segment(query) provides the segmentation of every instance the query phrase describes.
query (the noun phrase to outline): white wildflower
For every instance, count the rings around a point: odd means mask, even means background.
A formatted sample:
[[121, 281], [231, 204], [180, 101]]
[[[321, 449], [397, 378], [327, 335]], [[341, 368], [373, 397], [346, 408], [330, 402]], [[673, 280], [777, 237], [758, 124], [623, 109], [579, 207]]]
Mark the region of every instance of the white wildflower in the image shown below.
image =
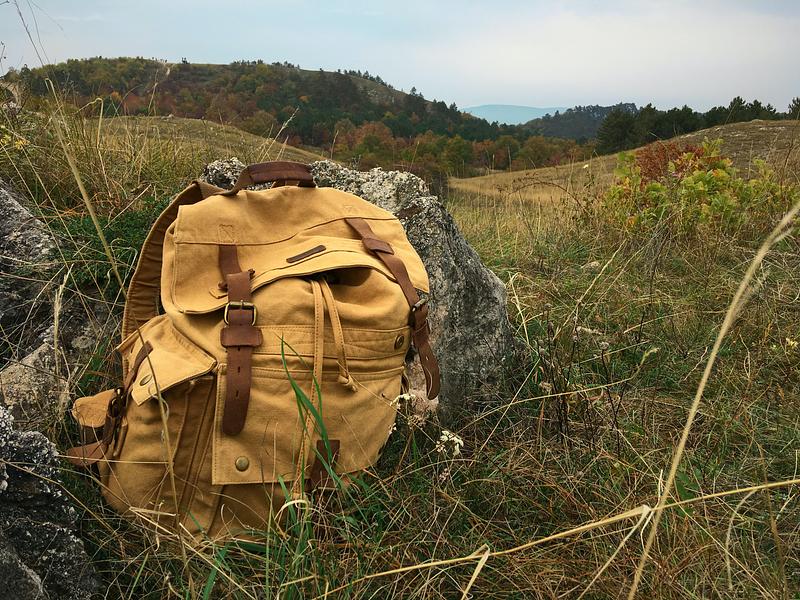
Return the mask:
[[463, 440], [457, 435], [448, 430], [443, 430], [436, 444], [436, 451], [440, 454], [450, 453], [454, 457], [459, 455], [464, 444]]
[[413, 398], [413, 394], [406, 393], [405, 394], [401, 394], [396, 397], [390, 404], [391, 407], [397, 409], [401, 406], [401, 402], [408, 403], [412, 402]]

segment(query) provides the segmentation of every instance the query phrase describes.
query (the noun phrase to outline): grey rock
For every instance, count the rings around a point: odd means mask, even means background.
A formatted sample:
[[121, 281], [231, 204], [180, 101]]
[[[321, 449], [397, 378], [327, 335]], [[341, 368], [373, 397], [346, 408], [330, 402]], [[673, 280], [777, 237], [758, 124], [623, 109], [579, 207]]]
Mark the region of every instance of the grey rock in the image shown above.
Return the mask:
[[215, 161], [206, 165], [201, 178], [205, 181], [220, 188], [232, 188], [239, 175], [239, 173], [247, 166], [235, 157], [228, 159]]
[[53, 258], [55, 253], [56, 241], [42, 222], [27, 210], [11, 190], [0, 182], [0, 330], [7, 345], [10, 340], [14, 346], [2, 348], [0, 358], [6, 358], [10, 355], [23, 356], [41, 343], [40, 332], [30, 326], [32, 322], [47, 318], [51, 312], [51, 299], [47, 293], [57, 268]]
[[0, 590], [14, 590], [18, 598], [48, 598], [52, 600], [81, 600], [99, 597], [101, 585], [82, 543], [75, 533], [77, 513], [59, 484], [59, 463], [55, 447], [44, 435], [36, 432], [21, 432], [14, 429], [12, 415], [0, 405]]
[[45, 427], [49, 416], [60, 417], [66, 407], [66, 379], [60, 376], [55, 368], [56, 356], [52, 343], [45, 342], [19, 361], [12, 361], [0, 373], [0, 393], [3, 403], [12, 413], [15, 418], [26, 424], [26, 428], [33, 429]]
[[20, 198], [0, 182], [0, 345], [0, 404], [10, 408], [19, 426], [28, 429], [43, 429], [62, 418], [67, 402], [66, 395], [70, 376], [78, 373], [76, 366], [85, 366], [88, 357], [113, 328], [116, 318], [109, 318], [109, 310], [101, 303], [88, 303], [79, 295], [70, 293], [57, 250], [59, 240], [23, 204]]
[[21, 600], [40, 600], [48, 597], [45, 591], [40, 577], [24, 563], [15, 550], [7, 541], [0, 537], [0, 583], [6, 590], [14, 589], [14, 598]]
[[[431, 286], [429, 319], [432, 345], [442, 371], [442, 387], [439, 399], [439, 417], [446, 422], [457, 412], [465, 407], [470, 399], [485, 397], [496, 383], [504, 370], [504, 361], [516, 355], [518, 349], [507, 316], [505, 285], [482, 262], [460, 232], [453, 218], [420, 178], [410, 173], [383, 170], [379, 168], [364, 172], [349, 169], [331, 161], [322, 161], [311, 164], [317, 185], [332, 187], [355, 194], [395, 214], [404, 225], [409, 239], [419, 254], [428, 272]], [[225, 188], [231, 187], [239, 175], [229, 161], [218, 161], [224, 164], [212, 163], [206, 170], [215, 173], [225, 172], [225, 178], [217, 177], [212, 183]], [[410, 375], [413, 392], [424, 390], [424, 376], [419, 368], [412, 368]]]

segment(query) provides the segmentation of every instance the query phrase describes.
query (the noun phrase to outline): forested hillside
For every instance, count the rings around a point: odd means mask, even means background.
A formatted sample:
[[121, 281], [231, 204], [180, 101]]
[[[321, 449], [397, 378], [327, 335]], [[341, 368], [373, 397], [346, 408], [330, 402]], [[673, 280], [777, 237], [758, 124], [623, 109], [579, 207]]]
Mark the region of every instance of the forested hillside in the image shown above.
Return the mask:
[[34, 107], [48, 96], [47, 79], [53, 80], [66, 97], [90, 114], [165, 115], [202, 119], [232, 124], [257, 135], [278, 136], [293, 146], [307, 147], [366, 169], [378, 165], [408, 169], [436, 182], [449, 174], [470, 175], [490, 169], [524, 168], [558, 163], [589, 155], [592, 149], [570, 140], [545, 139], [518, 128], [491, 123], [460, 111], [455, 104], [427, 100], [413, 88], [408, 94], [394, 89], [377, 76], [357, 71], [333, 72], [304, 70], [290, 63], [236, 62], [229, 65], [173, 64], [139, 58], [94, 58], [11, 72], [3, 79], [20, 85], [28, 94], [26, 102]]
[[595, 138], [599, 129], [607, 115], [615, 111], [627, 114], [634, 114], [638, 111], [636, 105], [632, 103], [622, 103], [611, 106], [590, 105], [586, 106], [577, 106], [564, 111], [534, 119], [523, 125], [523, 129], [539, 135], [551, 137], [559, 137], [577, 140], [584, 142]]
[[717, 125], [754, 119], [783, 119], [797, 112], [797, 108], [782, 113], [771, 106], [736, 98], [729, 104], [700, 113], [687, 106], [661, 111], [649, 104], [640, 110], [632, 102], [608, 106], [579, 106], [517, 126], [499, 125], [460, 111], [454, 103], [427, 99], [413, 87], [409, 93], [397, 90], [374, 74], [351, 71], [308, 71], [290, 63], [236, 62], [227, 65], [175, 63], [139, 58], [91, 59], [74, 60], [35, 69], [10, 70], [0, 81], [22, 95], [25, 107], [36, 109], [49, 97], [48, 80], [53, 81], [59, 93], [90, 116], [137, 115], [187, 117], [234, 125], [249, 132], [305, 148], [363, 169], [380, 166], [410, 170], [436, 185], [450, 176], [472, 176], [500, 170], [516, 170], [552, 166], [588, 158], [596, 152], [609, 153]]
[[650, 103], [637, 111], [631, 111], [618, 107], [608, 113], [597, 132], [597, 149], [600, 154], [607, 154], [642, 146], [658, 140], [663, 140], [705, 129], [728, 124], [760, 120], [796, 119], [800, 117], [800, 98], [795, 98], [783, 114], [770, 104], [763, 105], [758, 99], [748, 102], [737, 96], [726, 106], [717, 106], [703, 113], [696, 111], [685, 105], [681, 108], [674, 108], [667, 110], [659, 110]]

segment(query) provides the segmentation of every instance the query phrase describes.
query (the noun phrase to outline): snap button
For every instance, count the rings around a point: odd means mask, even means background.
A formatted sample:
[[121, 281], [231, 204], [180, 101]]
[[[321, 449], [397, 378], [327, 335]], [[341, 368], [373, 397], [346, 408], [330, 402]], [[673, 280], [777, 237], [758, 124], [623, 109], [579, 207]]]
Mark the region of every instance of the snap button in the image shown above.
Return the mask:
[[240, 471], [244, 471], [248, 469], [249, 465], [249, 459], [244, 456], [239, 456], [235, 461], [235, 465], [236, 469]]
[[399, 349], [403, 346], [405, 339], [404, 335], [398, 335], [395, 340], [394, 345], [394, 349]]
[[146, 385], [148, 383], [152, 380], [152, 375], [148, 374], [141, 378], [140, 382], [139, 380], [139, 385], [142, 386]]

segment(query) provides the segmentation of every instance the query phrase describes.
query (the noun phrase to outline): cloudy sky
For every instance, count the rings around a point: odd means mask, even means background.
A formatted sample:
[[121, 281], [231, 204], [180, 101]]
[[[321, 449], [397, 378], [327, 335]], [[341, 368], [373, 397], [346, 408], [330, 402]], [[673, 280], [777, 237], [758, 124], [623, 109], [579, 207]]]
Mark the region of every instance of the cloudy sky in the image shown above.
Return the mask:
[[[606, 1], [444, 0], [363, 1], [265, 0], [0, 0], [0, 74], [10, 68], [91, 56], [145, 56], [177, 61], [184, 57], [193, 62], [225, 63], [240, 59], [292, 62], [306, 68], [366, 70], [407, 91], [414, 85], [427, 97], [456, 102], [461, 107], [490, 103], [555, 106], [620, 102], [653, 103], [660, 107], [687, 104], [702, 110], [738, 95], [769, 102], [784, 111], [792, 97], [800, 96], [800, 0], [610, 0]], [[16, 4], [25, 20], [40, 55], [23, 27]]]

